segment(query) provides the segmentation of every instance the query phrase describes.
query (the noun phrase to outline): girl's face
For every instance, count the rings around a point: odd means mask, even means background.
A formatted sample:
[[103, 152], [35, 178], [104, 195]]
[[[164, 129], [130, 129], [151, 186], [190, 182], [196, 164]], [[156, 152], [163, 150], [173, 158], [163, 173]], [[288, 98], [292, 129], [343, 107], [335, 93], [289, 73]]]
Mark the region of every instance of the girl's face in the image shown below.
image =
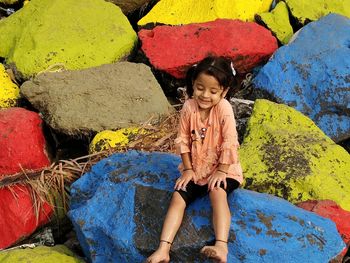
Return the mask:
[[214, 106], [219, 103], [220, 100], [225, 97], [229, 89], [224, 87], [220, 85], [216, 78], [210, 75], [204, 73], [200, 73], [197, 77], [193, 84], [193, 97], [198, 103], [200, 109], [205, 110], [210, 110]]

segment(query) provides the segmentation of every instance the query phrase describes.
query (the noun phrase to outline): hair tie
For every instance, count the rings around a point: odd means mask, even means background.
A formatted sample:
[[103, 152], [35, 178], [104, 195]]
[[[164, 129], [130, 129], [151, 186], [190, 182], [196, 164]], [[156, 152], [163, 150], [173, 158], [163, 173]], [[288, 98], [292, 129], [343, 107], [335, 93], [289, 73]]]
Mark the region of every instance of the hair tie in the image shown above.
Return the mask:
[[236, 70], [235, 70], [232, 62], [232, 60], [230, 65], [231, 67], [233, 77], [234, 76], [236, 76]]

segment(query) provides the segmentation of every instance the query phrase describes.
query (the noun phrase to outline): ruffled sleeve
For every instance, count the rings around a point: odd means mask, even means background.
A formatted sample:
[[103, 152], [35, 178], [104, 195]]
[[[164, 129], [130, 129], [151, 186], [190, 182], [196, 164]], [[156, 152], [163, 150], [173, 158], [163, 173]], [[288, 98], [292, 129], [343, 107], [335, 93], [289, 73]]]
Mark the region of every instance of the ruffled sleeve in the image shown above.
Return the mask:
[[176, 153], [179, 154], [190, 152], [190, 138], [191, 140], [190, 133], [190, 113], [189, 106], [188, 102], [185, 102], [181, 111], [179, 123], [179, 125], [177, 137], [174, 142], [175, 144]]
[[239, 146], [235, 120], [233, 110], [231, 104], [227, 100], [223, 100], [223, 103], [220, 103], [219, 114], [220, 112], [220, 121], [222, 132], [222, 137], [223, 141], [220, 150], [220, 154], [219, 163], [226, 164], [235, 164], [239, 162], [238, 154], [238, 150]]

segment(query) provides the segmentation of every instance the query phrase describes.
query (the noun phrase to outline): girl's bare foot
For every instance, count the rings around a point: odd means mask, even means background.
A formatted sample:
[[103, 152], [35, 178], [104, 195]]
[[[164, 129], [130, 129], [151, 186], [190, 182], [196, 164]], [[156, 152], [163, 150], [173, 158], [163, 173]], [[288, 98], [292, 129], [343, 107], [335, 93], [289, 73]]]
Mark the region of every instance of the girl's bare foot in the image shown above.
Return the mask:
[[213, 246], [206, 246], [202, 248], [200, 252], [207, 257], [214, 260], [216, 261], [214, 262], [225, 263], [227, 262], [227, 255], [228, 253], [227, 244], [222, 244], [218, 242], [215, 242], [217, 243]]
[[170, 260], [169, 251], [170, 253], [170, 244], [165, 243], [161, 242], [159, 247], [158, 248], [151, 256], [147, 258], [146, 263], [168, 263]]

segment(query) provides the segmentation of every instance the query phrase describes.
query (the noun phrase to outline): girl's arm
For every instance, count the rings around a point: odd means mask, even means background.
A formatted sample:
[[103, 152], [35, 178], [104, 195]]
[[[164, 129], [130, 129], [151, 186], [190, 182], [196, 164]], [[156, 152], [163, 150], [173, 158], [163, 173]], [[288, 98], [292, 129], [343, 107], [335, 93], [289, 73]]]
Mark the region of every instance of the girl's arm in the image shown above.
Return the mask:
[[236, 124], [232, 107], [230, 103], [226, 99], [221, 105], [219, 113], [220, 115], [220, 122], [222, 126], [221, 129], [223, 141], [221, 147], [221, 152], [219, 160], [219, 163], [227, 165], [229, 166], [225, 169], [225, 167], [221, 167], [220, 170], [227, 171], [230, 164], [235, 164], [239, 162], [238, 153], [239, 144], [238, 141], [238, 137], [236, 128]]
[[189, 152], [185, 153], [182, 153], [181, 156], [184, 168], [184, 172], [185, 170], [189, 170], [193, 169], [192, 164], [191, 157]]

